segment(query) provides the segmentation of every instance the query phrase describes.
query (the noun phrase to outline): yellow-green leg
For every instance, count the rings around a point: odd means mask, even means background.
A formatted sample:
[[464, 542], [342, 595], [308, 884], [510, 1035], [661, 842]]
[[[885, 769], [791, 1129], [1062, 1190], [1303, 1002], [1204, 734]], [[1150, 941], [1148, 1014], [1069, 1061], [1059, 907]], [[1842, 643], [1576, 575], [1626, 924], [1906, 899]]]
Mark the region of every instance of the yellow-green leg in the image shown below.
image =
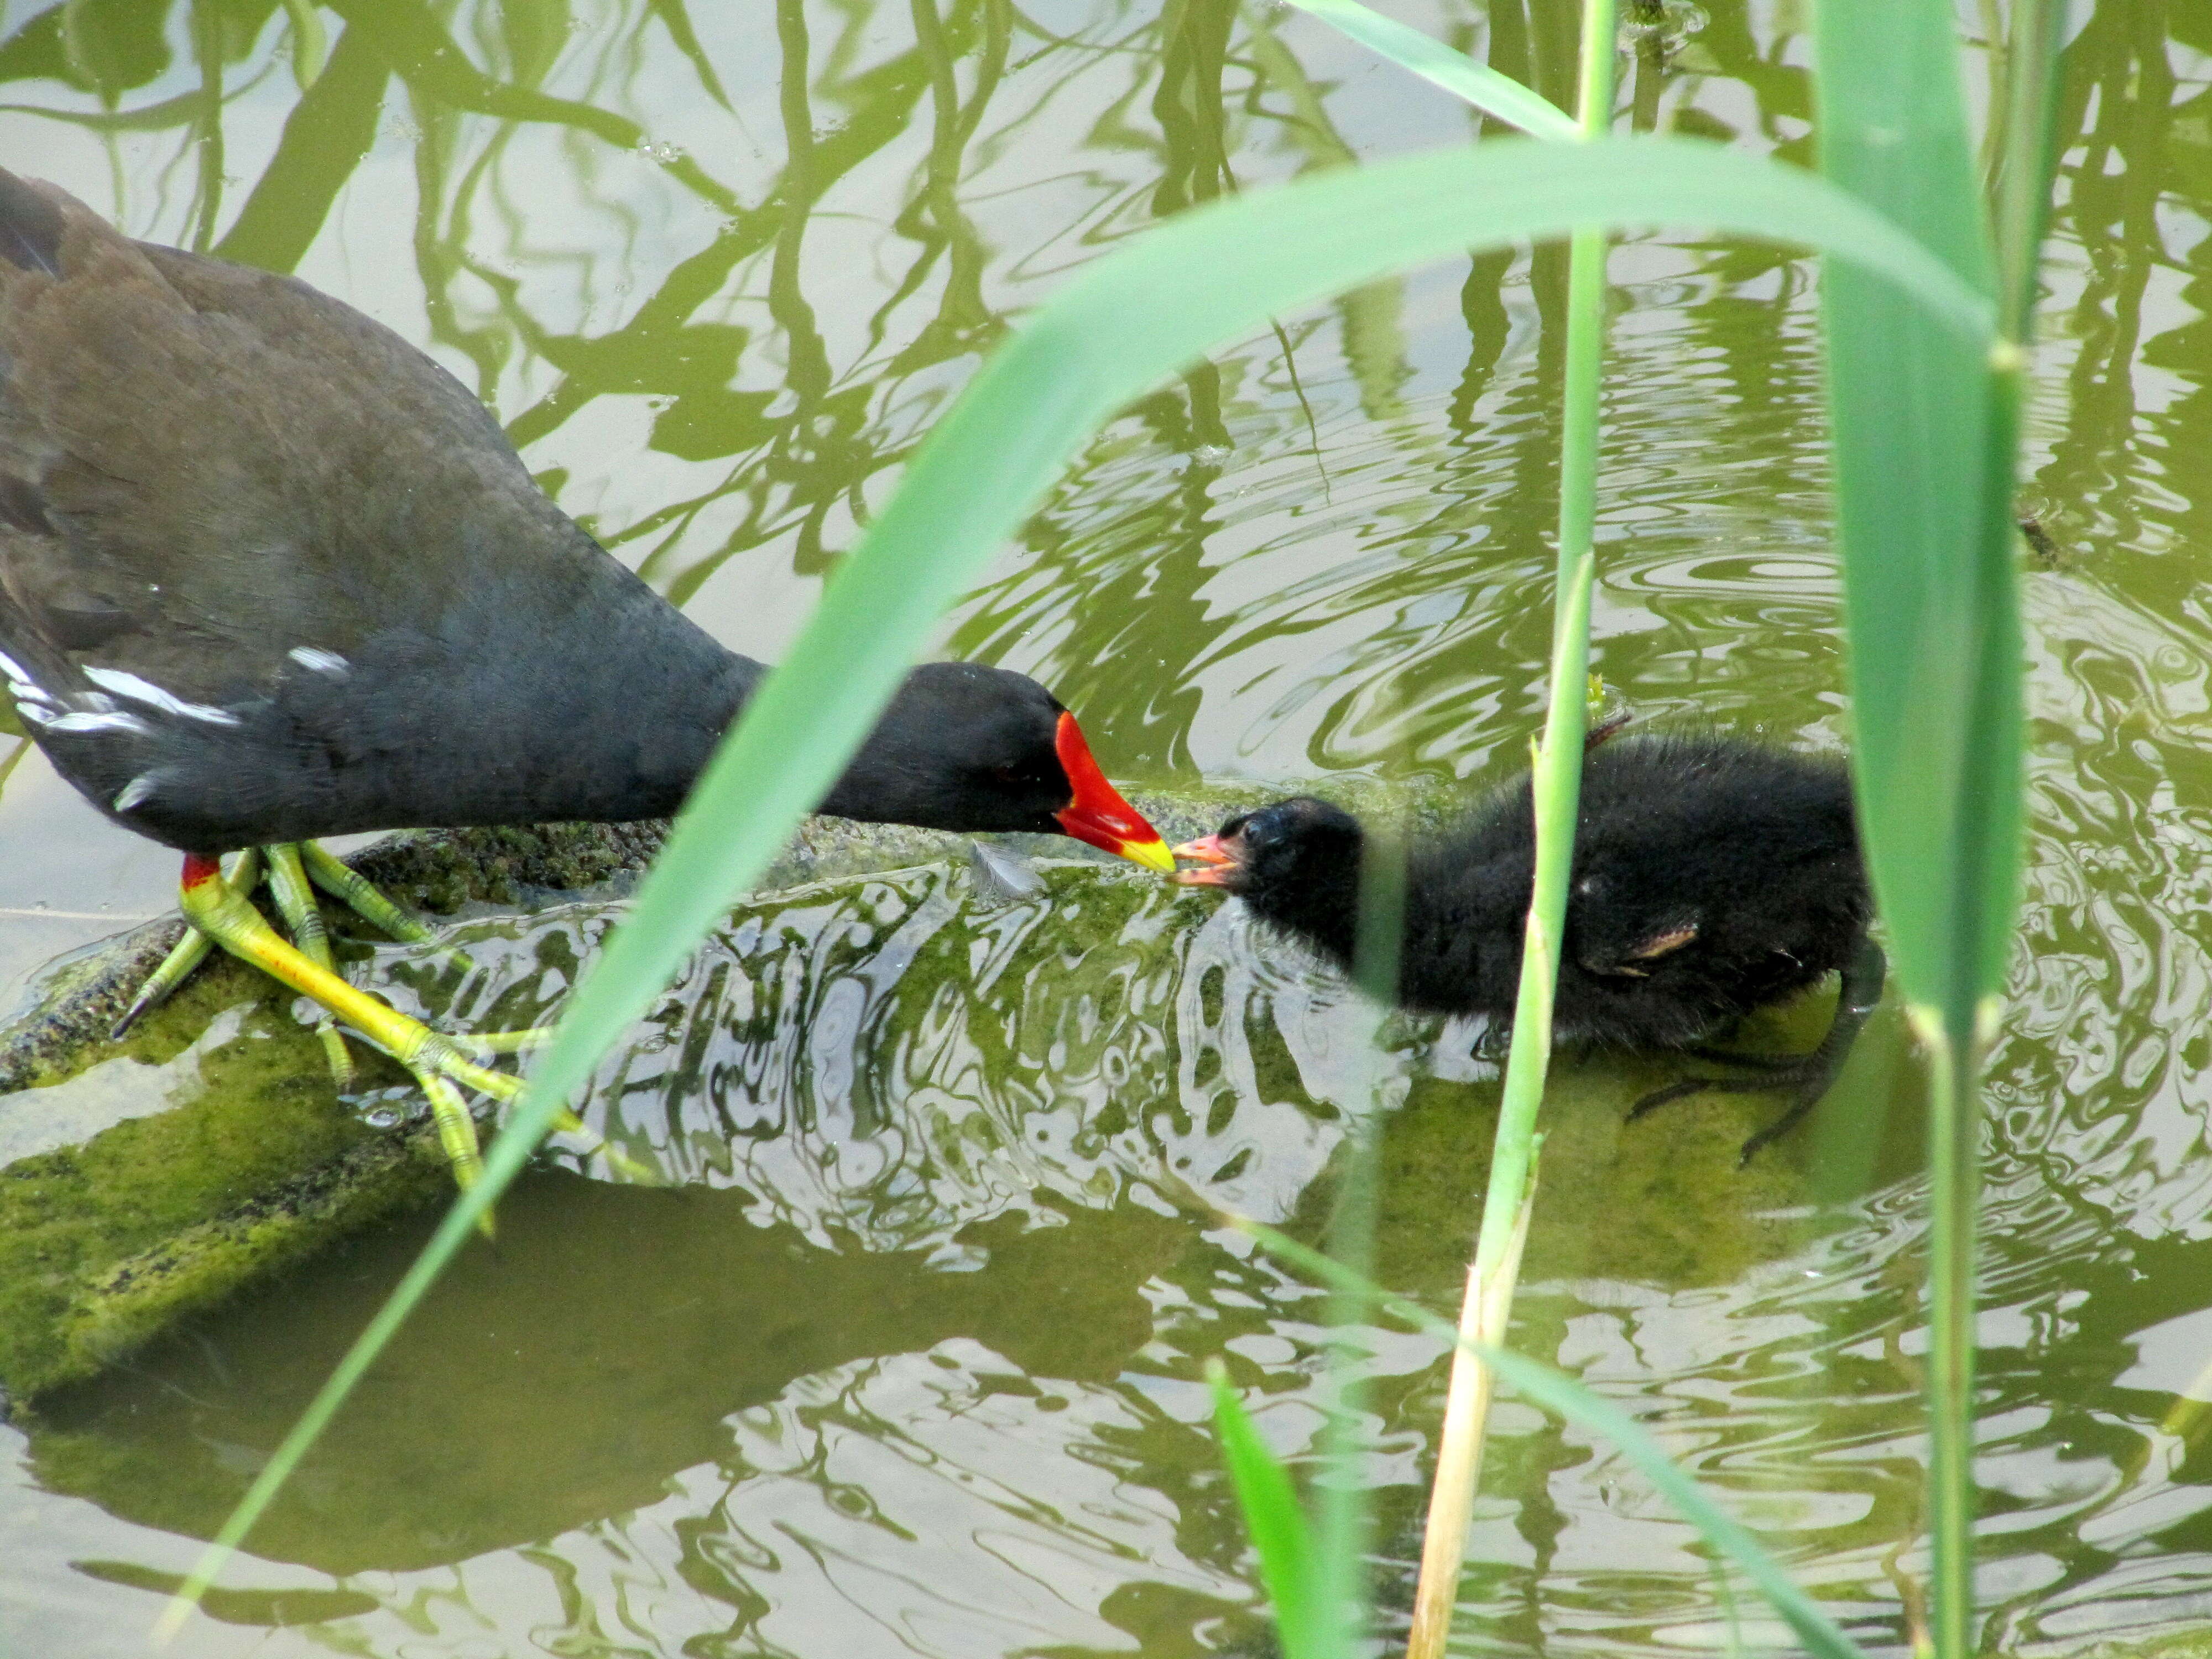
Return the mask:
[[[295, 844], [298, 856], [308, 879], [396, 942], [433, 945], [435, 936], [428, 927], [409, 915], [375, 886], [313, 840]], [[482, 1056], [514, 1053], [550, 1040], [551, 1028], [533, 1029], [451, 1039], [466, 1051]], [[466, 968], [473, 965], [465, 951], [446, 946], [441, 953]]]
[[[268, 879], [280, 914], [284, 917], [296, 947], [317, 966], [335, 975], [336, 965], [329, 938], [302, 860], [299, 843], [278, 843], [267, 847]], [[352, 1086], [355, 1074], [352, 1060], [334, 1021], [327, 1012], [315, 1023], [337, 1087], [342, 1093]]]
[[349, 983], [278, 936], [245, 896], [223, 880], [216, 860], [187, 854], [181, 887], [182, 907], [191, 924], [228, 951], [311, 999], [406, 1066], [422, 1085], [431, 1103], [442, 1141], [459, 1185], [471, 1186], [482, 1169], [474, 1123], [455, 1085], [463, 1085], [507, 1102], [520, 1093], [520, 1080], [475, 1064], [448, 1039]]
[[[459, 1091], [462, 1085], [510, 1103], [521, 1093], [521, 1080], [477, 1064], [467, 1056], [472, 1051], [486, 1057], [533, 1046], [550, 1035], [541, 1030], [448, 1037], [355, 987], [281, 937], [243, 895], [227, 882], [215, 860], [187, 854], [181, 889], [182, 908], [197, 932], [312, 1000], [412, 1072], [429, 1100], [441, 1142], [461, 1188], [471, 1186], [483, 1169], [474, 1121]], [[589, 1132], [582, 1121], [564, 1109], [554, 1121], [556, 1132], [585, 1137], [611, 1167], [634, 1178], [650, 1180], [651, 1174]], [[481, 1224], [489, 1237], [492, 1220], [488, 1212]]]

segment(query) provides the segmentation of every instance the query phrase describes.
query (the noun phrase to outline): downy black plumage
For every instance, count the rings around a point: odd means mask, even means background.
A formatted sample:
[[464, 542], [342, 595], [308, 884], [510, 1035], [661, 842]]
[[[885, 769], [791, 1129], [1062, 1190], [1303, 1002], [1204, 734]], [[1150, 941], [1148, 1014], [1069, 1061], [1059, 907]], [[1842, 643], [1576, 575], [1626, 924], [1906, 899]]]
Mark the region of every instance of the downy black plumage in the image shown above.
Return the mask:
[[[1756, 1080], [1691, 1079], [1640, 1101], [1632, 1116], [1701, 1088], [1790, 1090], [1795, 1098], [1784, 1117], [1747, 1145], [1745, 1157], [1794, 1122], [1823, 1092], [1880, 992], [1883, 960], [1865, 933], [1870, 911], [1846, 771], [1842, 763], [1707, 733], [1630, 737], [1594, 748], [1585, 759], [1554, 1025], [1563, 1043], [1620, 1049], [1680, 1049], [1764, 1070]], [[1411, 1009], [1489, 1018], [1501, 1031], [1514, 1009], [1534, 869], [1533, 785], [1526, 776], [1483, 801], [1458, 827], [1409, 848], [1397, 1000]], [[1202, 862], [1179, 879], [1223, 888], [1343, 969], [1352, 965], [1363, 829], [1349, 812], [1304, 796], [1241, 815], [1177, 854]], [[1810, 988], [1833, 972], [1844, 975], [1835, 1025], [1812, 1055], [1781, 1060], [1718, 1053], [1699, 1046], [1751, 1011]]]

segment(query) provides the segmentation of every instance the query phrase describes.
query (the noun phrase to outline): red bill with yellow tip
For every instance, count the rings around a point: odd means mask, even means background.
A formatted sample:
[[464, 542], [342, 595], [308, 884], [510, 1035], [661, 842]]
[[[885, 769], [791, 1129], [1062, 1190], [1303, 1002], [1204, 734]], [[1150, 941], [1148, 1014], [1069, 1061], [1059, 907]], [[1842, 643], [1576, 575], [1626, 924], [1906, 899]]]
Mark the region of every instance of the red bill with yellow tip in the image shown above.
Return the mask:
[[1058, 717], [1055, 741], [1056, 752], [1073, 791], [1071, 804], [1054, 815], [1066, 835], [1159, 872], [1172, 873], [1175, 860], [1159, 833], [1114, 789], [1096, 762], [1073, 715], [1064, 711]]

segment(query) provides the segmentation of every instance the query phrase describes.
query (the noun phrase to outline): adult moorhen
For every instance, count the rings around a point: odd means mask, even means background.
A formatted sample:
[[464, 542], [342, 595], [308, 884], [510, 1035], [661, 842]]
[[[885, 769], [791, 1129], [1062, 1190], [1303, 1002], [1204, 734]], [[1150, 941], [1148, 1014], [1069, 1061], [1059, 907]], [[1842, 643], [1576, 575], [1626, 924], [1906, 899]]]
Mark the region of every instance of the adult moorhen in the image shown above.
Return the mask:
[[[653, 818], [675, 810], [766, 669], [722, 647], [604, 550], [540, 491], [493, 417], [460, 383], [386, 328], [296, 280], [126, 238], [65, 192], [0, 173], [0, 661], [20, 719], [62, 775], [109, 817], [184, 853], [183, 908], [196, 929], [319, 1003], [409, 1066], [428, 1092], [465, 1180], [476, 1144], [456, 1082], [511, 1099], [517, 1080], [471, 1061], [515, 1043], [440, 1036], [331, 973], [308, 880], [334, 890], [378, 924], [405, 931], [407, 918], [312, 843], [312, 837], [390, 828]], [[985, 666], [936, 663], [915, 669], [821, 811], [850, 817], [958, 830], [1065, 833], [1165, 872], [1175, 866], [1160, 836], [1105, 781], [1073, 717], [1032, 679]], [[219, 869], [222, 853], [268, 848], [278, 897], [307, 954], [281, 939]]]
[[[1586, 756], [1554, 1018], [1564, 1042], [1628, 1049], [1678, 1049], [1762, 1072], [1756, 1079], [1688, 1079], [1643, 1098], [1631, 1117], [1701, 1089], [1790, 1091], [1788, 1109], [1745, 1144], [1744, 1159], [1795, 1124], [1824, 1093], [1879, 998], [1887, 963], [1866, 932], [1870, 909], [1847, 775], [1841, 764], [1720, 736], [1674, 734], [1627, 738], [1594, 749]], [[1493, 796], [1450, 833], [1408, 848], [1398, 998], [1421, 1011], [1486, 1016], [1501, 1030], [1515, 1009], [1534, 864], [1533, 785], [1527, 777]], [[1353, 952], [1363, 829], [1349, 813], [1316, 799], [1297, 797], [1230, 819], [1217, 834], [1175, 849], [1200, 866], [1177, 877], [1185, 884], [1218, 886], [1243, 898], [1257, 915], [1347, 969]], [[1834, 1022], [1820, 1046], [1805, 1056], [1747, 1056], [1699, 1046], [1741, 1015], [1811, 986], [1832, 972], [1842, 975]]]

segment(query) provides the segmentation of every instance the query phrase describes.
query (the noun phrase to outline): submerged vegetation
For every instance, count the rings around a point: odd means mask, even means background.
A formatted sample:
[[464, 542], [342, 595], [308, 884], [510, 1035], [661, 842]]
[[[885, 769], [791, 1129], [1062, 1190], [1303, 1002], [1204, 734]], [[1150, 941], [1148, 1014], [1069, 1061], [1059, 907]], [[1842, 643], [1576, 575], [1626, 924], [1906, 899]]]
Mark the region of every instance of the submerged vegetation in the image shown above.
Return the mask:
[[[1357, 1547], [1401, 1565], [1440, 1407], [1435, 1323], [1468, 1233], [1492, 1082], [1455, 1036], [1387, 1024], [1372, 1061], [1347, 1061], [1372, 1019], [1231, 920], [1165, 893], [1056, 872], [1043, 895], [994, 912], [944, 872], [731, 909], [948, 610], [954, 651], [1040, 674], [1085, 720], [1116, 775], [1200, 767], [1297, 781], [1358, 769], [1499, 777], [1517, 769], [1548, 689], [1547, 819], [1571, 822], [1583, 653], [1643, 713], [1765, 722], [1771, 737], [1850, 732], [1905, 1014], [1935, 1058], [1935, 1231], [1920, 1261], [1910, 1078], [1861, 1079], [1796, 1166], [1717, 1179], [1762, 1102], [1618, 1130], [1618, 1108], [1655, 1079], [1553, 1068], [1531, 981], [1496, 1140], [1506, 1149], [1483, 1214], [1490, 1343], [1509, 1401], [1477, 1515], [1470, 1584], [1443, 1603], [1487, 1641], [1776, 1646], [1760, 1591], [1801, 1641], [1833, 1653], [1927, 1636], [1948, 1656], [1969, 1650], [1972, 1251], [1981, 1054], [1998, 1048], [2000, 1225], [2046, 1272], [2064, 1251], [2025, 1221], [2049, 1195], [2108, 1234], [2130, 1157], [2094, 1121], [2063, 1120], [2062, 1078], [2124, 1071], [2193, 1097], [2116, 1011], [2110, 1030], [2067, 1031], [2101, 963], [2131, 1006], [2146, 972], [2068, 907], [2087, 878], [2046, 851], [2027, 926], [2070, 967], [2012, 961], [2018, 776], [2023, 761], [2010, 490], [2042, 201], [2038, 18], [1978, 46], [1998, 94], [1971, 134], [1948, 9], [1905, 3], [1819, 7], [1813, 36], [1757, 8], [1630, 8], [1623, 83], [1582, 80], [1583, 137], [1568, 138], [1583, 39], [1612, 40], [1605, 6], [1443, 7], [1416, 32], [1472, 47], [1547, 100], [1547, 115], [1480, 79], [1480, 143], [1448, 94], [1274, 9], [1176, 0], [1158, 15], [1103, 6], [1072, 36], [999, 0], [866, 8], [781, 4], [735, 51], [721, 19], [633, 8], [59, 4], [9, 21], [0, 76], [81, 93], [76, 189], [109, 163], [135, 231], [332, 282], [412, 231], [423, 337], [498, 407], [544, 483], [652, 580], [747, 643], [794, 617], [821, 574], [842, 572], [613, 935], [604, 917], [550, 919], [491, 971], [514, 988], [594, 963], [532, 1102], [504, 1134], [484, 1199], [523, 1168], [531, 1133], [571, 1091], [615, 1138], [735, 1200], [713, 1207], [757, 1232], [707, 1254], [778, 1289], [714, 1315], [781, 1329], [786, 1309], [850, 1299], [850, 1337], [791, 1339], [788, 1372], [741, 1340], [672, 1344], [671, 1366], [746, 1372], [744, 1388], [668, 1402], [634, 1357], [691, 1318], [683, 1296], [564, 1315], [623, 1387], [582, 1403], [595, 1422], [636, 1419], [639, 1461], [542, 1472], [511, 1516], [446, 1542], [404, 1516], [442, 1466], [385, 1483], [389, 1534], [264, 1547], [337, 1574], [427, 1570], [649, 1510], [682, 1471], [727, 1455], [729, 1488], [885, 1443], [927, 1467], [945, 1452], [871, 1425], [896, 1408], [835, 1382], [813, 1397], [794, 1378], [842, 1378], [884, 1355], [929, 1355], [896, 1386], [1006, 1407], [1025, 1454], [1110, 1472], [1077, 1502], [1001, 1501], [962, 1524], [1044, 1528], [1115, 1586], [1084, 1628], [1165, 1652], [1212, 1649], [1246, 1568], [1195, 1386], [1205, 1363], [1294, 1655], [1337, 1650], [1358, 1529], [1327, 1510], [1300, 1542], [1294, 1499], [1374, 1486], [1381, 1533]], [[2087, 284], [2074, 371], [2087, 394], [2124, 381], [2156, 259], [2155, 201], [2125, 197], [2145, 148], [2116, 110], [2172, 91], [2108, 3], [2069, 48], [2067, 223]], [[2017, 1462], [2098, 1448], [2115, 1472], [2001, 1548], [2045, 1549], [2078, 1600], [2128, 1573], [2100, 1555], [2157, 1443], [2185, 1501], [2194, 1431], [2164, 1415], [2191, 1370], [2056, 1399], [2040, 1346], [2089, 1283], [2131, 1283], [2132, 1261], [2060, 1272], [1984, 1413], [2042, 1413]], [[210, 1434], [177, 1402], [231, 1385], [148, 1382], [149, 1439], [107, 1437], [58, 1407], [40, 1478], [112, 1512], [206, 1538], [368, 1313], [349, 1299], [283, 1385], [243, 1409], [251, 1431]], [[2084, 668], [2073, 727], [2174, 743], [2200, 701], [2199, 641], [2106, 647]], [[777, 1558], [727, 1492], [684, 1494], [686, 1580], [756, 1634]], [[1803, 248], [1822, 255], [1844, 580], [1851, 600], [1846, 723], [1811, 389], [1820, 354]], [[590, 1216], [608, 1256], [703, 1224], [525, 1176], [526, 1241]], [[900, 1510], [896, 1469], [820, 1489], [854, 1530], [836, 1560], [933, 1536], [927, 1504]], [[2029, 504], [2062, 526], [2138, 509], [2086, 487], [2113, 467], [2079, 434], [2060, 440]], [[1025, 159], [1036, 112], [1075, 104], [1096, 150], [1130, 170], [1107, 183]], [[466, 1237], [466, 1209], [369, 1328], [429, 1364], [398, 1316]], [[130, 1472], [166, 1435], [222, 1449], [135, 1503]], [[1816, 1395], [1865, 1474], [1805, 1473]], [[2108, 855], [2200, 832], [2193, 805], [2111, 836]], [[992, 1627], [1000, 1650], [1061, 1639], [1049, 1607]], [[1938, 1480], [1923, 1501], [1911, 1395], [1927, 1383]], [[1217, 1222], [1216, 1207], [1281, 1225], [1279, 1261]], [[274, 1535], [320, 1539], [322, 1498], [295, 1492]], [[1991, 1647], [2034, 1633], [2033, 1598], [1994, 1610]], [[1133, 1485], [1180, 1519], [1150, 1532], [1115, 1507]], [[338, 1418], [326, 1473], [378, 1465]], [[1562, 1392], [1515, 1351], [1582, 1370], [1589, 1391]], [[462, 1261], [477, 1310], [497, 1310], [499, 1273]], [[2033, 1054], [1996, 1018], [2008, 967]], [[1338, 1394], [1332, 1351], [1388, 1386]], [[267, 1354], [285, 1346], [268, 1307], [240, 1315]], [[531, 1468], [527, 1435], [463, 1428]], [[2171, 1171], [2149, 1205], [2180, 1212], [2192, 1178]], [[1704, 1504], [1698, 1544], [1656, 1500]], [[1691, 1359], [1654, 1357], [1678, 1327], [1707, 1346]], [[102, 1583], [179, 1581], [98, 1561]]]

